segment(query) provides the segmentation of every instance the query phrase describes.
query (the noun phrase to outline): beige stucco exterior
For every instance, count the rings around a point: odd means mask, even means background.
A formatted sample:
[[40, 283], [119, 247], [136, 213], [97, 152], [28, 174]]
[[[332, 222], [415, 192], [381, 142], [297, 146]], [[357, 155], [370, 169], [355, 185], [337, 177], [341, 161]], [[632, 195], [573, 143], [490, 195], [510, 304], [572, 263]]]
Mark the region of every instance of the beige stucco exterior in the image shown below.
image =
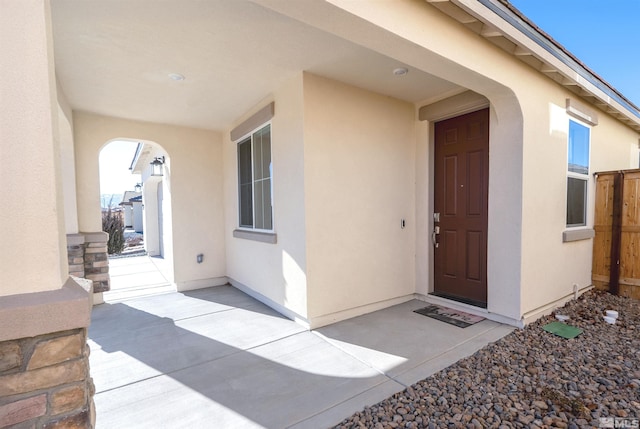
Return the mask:
[[[301, 73], [281, 88], [275, 89], [272, 96], [264, 100], [240, 118], [223, 134], [224, 143], [224, 175], [225, 231], [227, 275], [234, 284], [261, 298], [282, 312], [305, 323], [307, 316], [307, 272], [306, 223], [304, 178], [305, 164], [302, 84], [304, 79]], [[229, 131], [259, 109], [273, 101], [275, 105], [275, 115], [272, 122], [273, 204], [274, 231], [277, 235], [277, 243], [271, 244], [236, 238], [231, 234], [238, 226], [237, 153], [236, 144], [230, 140]]]
[[[590, 286], [591, 240], [563, 243], [562, 234], [566, 229], [566, 187], [568, 114], [565, 100], [579, 98], [564, 87], [470, 32], [464, 33], [457, 22], [443, 19], [441, 13], [413, 2], [369, 5], [355, 2], [334, 2], [369, 22], [330, 29], [376, 48], [376, 40], [355, 35], [372, 23], [406, 39], [394, 46], [394, 55], [433, 74], [452, 80], [487, 97], [491, 107], [488, 269], [488, 315], [517, 325], [548, 310], [569, 296]], [[422, 105], [406, 106], [403, 123], [398, 102], [328, 80], [305, 73], [303, 87], [304, 109], [304, 173], [307, 252], [307, 314], [311, 325], [327, 323], [367, 311], [417, 293], [426, 296], [433, 288], [429, 263], [432, 257], [429, 239], [432, 209], [431, 136], [432, 124], [415, 121], [415, 111]], [[592, 127], [591, 171], [620, 168], [636, 163], [638, 133], [601, 111], [599, 125]], [[377, 193], [369, 195], [365, 187], [355, 200], [348, 198], [365, 177], [372, 178]], [[359, 142], [373, 134], [378, 138], [368, 141], [368, 150], [355, 159]], [[591, 178], [588, 197], [589, 213], [593, 211], [593, 182]], [[377, 169], [386, 180], [378, 182], [367, 174]], [[395, 135], [394, 152], [385, 152], [391, 134]], [[321, 26], [327, 25], [317, 13], [308, 19]], [[415, 43], [422, 46], [421, 55], [412, 57]], [[378, 132], [383, 115], [386, 134]], [[399, 230], [401, 218], [406, 218], [407, 228]], [[274, 179], [277, 212], [278, 180]], [[274, 156], [275, 175], [280, 169]], [[269, 296], [268, 288], [259, 293]], [[589, 216], [587, 229], [593, 225]]]
[[[228, 276], [304, 319], [312, 326], [323, 325], [433, 291], [430, 240], [432, 204], [432, 123], [416, 120], [418, 105], [413, 105], [306, 73], [276, 94], [276, 114], [273, 120], [274, 146], [274, 210], [278, 242], [291, 238], [281, 226], [294, 211], [284, 212], [285, 219], [278, 218], [278, 196], [284, 194], [278, 172], [284, 168], [288, 183], [305, 183], [304, 211], [298, 204], [298, 219], [306, 219], [305, 231], [292, 234], [301, 243], [306, 236], [306, 273], [302, 264], [287, 265], [287, 252], [277, 245], [254, 242], [232, 237], [230, 233], [237, 225], [237, 187], [235, 145], [229, 141], [225, 146], [227, 205], [227, 243]], [[566, 199], [567, 134], [569, 119], [565, 103], [576, 96], [532, 72], [529, 84], [540, 88], [535, 97], [523, 96], [523, 110], [531, 125], [519, 130], [513, 126], [523, 122], [505, 106], [498, 117], [495, 104], [491, 104], [489, 221], [488, 316], [517, 325], [538, 315], [574, 293], [574, 284], [580, 292], [590, 285], [591, 240], [564, 243]], [[602, 115], [599, 124], [592, 127], [592, 172], [632, 163], [637, 133], [606, 115]], [[304, 99], [304, 138], [288, 148], [288, 153], [303, 153], [303, 172], [279, 161], [279, 116], [300, 100]], [[295, 284], [307, 293], [307, 301], [294, 308], [290, 298]], [[589, 213], [593, 212], [593, 183], [589, 184]], [[288, 127], [300, 127], [285, 113]], [[248, 259], [256, 262], [249, 267], [241, 262], [246, 254]], [[300, 274], [296, 277], [284, 273], [293, 268]], [[455, 114], [443, 109], [443, 118]], [[523, 144], [514, 143], [521, 132]], [[284, 280], [297, 277], [299, 284]], [[399, 228], [403, 218], [407, 228]], [[230, 249], [238, 249], [238, 254], [229, 253]]]
[[[165, 220], [172, 226], [164, 231], [166, 240], [172, 242], [171, 251], [166, 255], [173, 263], [173, 281], [180, 290], [212, 285], [225, 275], [222, 192], [222, 149], [218, 132], [111, 118], [84, 112], [74, 112], [77, 177], [83, 177], [78, 183], [78, 216], [80, 231], [97, 231], [101, 229], [100, 220], [98, 159], [100, 150], [111, 140], [151, 141], [157, 144], [168, 154], [167, 175], [164, 179], [168, 191], [165, 195], [165, 201], [170, 202], [170, 210], [166, 210]], [[202, 264], [197, 264], [196, 257], [200, 252], [206, 256]]]
[[[319, 327], [412, 299], [442, 304], [520, 327], [591, 287], [594, 172], [639, 166], [640, 110], [559, 46], [553, 45], [506, 3], [496, 0], [292, 1], [264, 0], [217, 2], [164, 1], [157, 4], [152, 15], [138, 2], [75, 2], [71, 0], [7, 0], [0, 3], [0, 187], [2, 194], [0, 216], [0, 343], [41, 336], [46, 339], [76, 328], [84, 333], [90, 322], [92, 304], [99, 305], [108, 286], [105, 234], [101, 232], [99, 153], [112, 140], [129, 140], [149, 149], [138, 167], [144, 180], [145, 228], [148, 253], [165, 257], [169, 278], [179, 292], [230, 283], [307, 328]], [[489, 159], [486, 309], [434, 296], [434, 129], [436, 122], [483, 108], [489, 108]], [[238, 131], [268, 123], [271, 129], [273, 231], [257, 233], [238, 227]], [[587, 226], [566, 228], [568, 120], [577, 115], [591, 128]], [[164, 176], [149, 176], [149, 161], [164, 156]], [[84, 373], [89, 409], [92, 395], [90, 374]], [[43, 394], [37, 387], [23, 397]]]
[[[64, 234], [101, 231], [98, 160], [100, 150], [113, 139], [146, 142], [166, 157], [164, 178], [146, 180], [145, 199], [151, 203], [162, 183], [164, 248], [150, 247], [150, 253], [163, 253], [172, 268], [171, 279], [181, 291], [229, 282], [306, 326], [321, 326], [416, 297], [430, 301], [433, 284], [433, 131], [435, 122], [464, 113], [481, 105], [466, 102], [468, 94], [490, 110], [487, 270], [488, 296], [487, 309], [462, 308], [519, 326], [590, 286], [592, 239], [565, 242], [568, 98], [598, 113], [597, 125], [591, 125], [591, 172], [636, 167], [638, 162], [638, 128], [622, 105], [612, 98], [608, 105], [593, 102], [603, 91], [580, 77], [568, 64], [561, 64], [477, 2], [462, 0], [432, 3], [420, 1], [377, 2], [338, 0], [305, 3], [304, 7], [288, 2], [265, 0], [216, 6], [258, 20], [272, 20], [274, 34], [288, 40], [302, 34], [318, 45], [318, 58], [328, 58], [326, 65], [299, 46], [282, 45], [277, 64], [283, 71], [268, 85], [261, 81], [239, 101], [221, 89], [175, 105], [202, 121], [212, 111], [219, 112], [210, 128], [170, 124], [161, 102], [149, 111], [164, 111], [148, 121], [119, 117], [119, 110], [105, 113], [77, 107], [92, 87], [70, 70], [66, 58], [57, 65], [63, 72], [56, 80], [48, 1], [30, 0], [19, 8], [3, 4], [0, 25], [3, 59], [15, 61], [16, 74], [1, 79], [2, 101], [3, 216], [18, 212], [22, 215], [1, 221], [3, 240], [13, 244], [2, 248], [2, 296], [59, 289], [68, 279]], [[271, 122], [272, 138], [274, 243], [238, 237], [237, 148], [229, 133], [271, 103], [276, 107]], [[440, 3], [459, 8], [516, 44], [521, 51], [558, 67], [555, 75], [521, 61], [515, 54], [438, 9]], [[233, 69], [247, 80], [247, 68], [231, 46], [203, 58], [187, 54], [194, 65], [220, 55], [229, 69], [190, 76], [170, 93], [178, 100], [182, 91], [232, 74]], [[411, 70], [405, 79], [373, 70], [373, 64], [401, 64]], [[20, 263], [33, 248], [41, 249], [37, 266], [25, 271]], [[587, 229], [592, 227], [594, 187], [590, 178]], [[333, 46], [358, 58], [332, 58], [327, 52]], [[139, 95], [161, 79], [147, 76]], [[582, 93], [570, 90], [565, 79], [582, 86]], [[424, 99], [412, 99], [411, 92], [430, 95]], [[257, 63], [273, 66], [268, 60], [251, 56]], [[138, 117], [145, 117], [143, 96]], [[242, 80], [226, 85], [242, 89]], [[65, 25], [62, 6], [59, 29]], [[203, 264], [197, 263], [196, 255], [204, 254]], [[227, 119], [227, 110], [235, 112], [233, 119]], [[157, 14], [169, 18], [170, 10]]]
[[[415, 111], [411, 104], [386, 97], [316, 76], [305, 74], [303, 88], [304, 98], [305, 208], [307, 221], [308, 301], [309, 317], [324, 325], [349, 316], [354, 308], [374, 309], [376, 305], [388, 305], [390, 300], [407, 299], [414, 293], [415, 201], [415, 173], [413, 159], [415, 152]], [[400, 227], [404, 218], [405, 228]]]
[[[13, 3], [3, 4], [0, 16], [0, 48], [2, 52], [3, 74], [0, 80], [0, 100], [2, 111], [0, 122], [2, 145], [0, 149], [3, 208], [0, 212], [0, 225], [3, 244], [0, 248], [0, 297], [30, 292], [40, 292], [60, 289], [68, 277], [65, 243], [65, 223], [60, 151], [60, 138], [58, 130], [58, 109], [54, 68], [49, 5], [40, 1], [27, 1], [23, 6]], [[26, 269], [25, 257], [35, 251], [39, 252], [37, 266]], [[25, 33], [25, 27], [33, 30]]]

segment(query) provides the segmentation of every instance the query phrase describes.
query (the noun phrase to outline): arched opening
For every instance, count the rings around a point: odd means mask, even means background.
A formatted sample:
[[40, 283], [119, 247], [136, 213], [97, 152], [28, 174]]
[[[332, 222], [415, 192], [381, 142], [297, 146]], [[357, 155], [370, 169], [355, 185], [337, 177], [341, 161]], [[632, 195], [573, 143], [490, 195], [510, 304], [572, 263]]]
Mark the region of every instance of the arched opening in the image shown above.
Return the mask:
[[103, 294], [104, 301], [115, 301], [171, 291], [175, 291], [172, 269], [172, 250], [171, 235], [165, 232], [171, 230], [171, 204], [169, 157], [165, 150], [157, 143], [128, 139], [115, 139], [106, 143], [100, 151], [99, 159], [100, 173], [100, 198], [103, 221], [103, 231], [107, 232], [108, 221], [104, 222], [104, 218], [116, 219], [121, 227], [123, 244], [121, 249], [113, 249], [109, 245], [109, 269], [111, 290]]
[[[130, 165], [136, 150], [137, 143], [125, 140], [111, 141], [103, 147], [99, 156], [100, 182], [100, 200], [103, 223], [103, 231], [113, 234], [122, 232], [122, 236], [115, 240], [111, 239], [108, 252], [110, 256], [131, 256], [145, 251], [140, 247], [143, 242], [142, 209], [142, 202], [137, 201], [142, 194], [136, 187], [140, 182], [140, 174], [131, 174]], [[109, 216], [117, 221], [117, 231], [106, 231], [105, 219]]]

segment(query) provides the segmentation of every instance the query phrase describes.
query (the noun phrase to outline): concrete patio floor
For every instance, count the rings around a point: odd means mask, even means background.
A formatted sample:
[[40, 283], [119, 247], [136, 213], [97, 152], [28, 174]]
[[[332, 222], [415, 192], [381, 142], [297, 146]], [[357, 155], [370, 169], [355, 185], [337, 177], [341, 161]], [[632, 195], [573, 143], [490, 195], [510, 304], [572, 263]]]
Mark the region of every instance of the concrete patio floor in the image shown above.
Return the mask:
[[94, 308], [89, 334], [91, 372], [96, 388], [97, 428], [324, 428], [334, 425], [364, 407], [380, 401], [508, 334], [514, 328], [486, 320], [463, 329], [417, 314], [412, 310], [427, 306], [425, 302], [415, 300], [319, 329], [309, 331], [231, 286], [219, 286], [185, 293], [167, 293], [102, 304]]

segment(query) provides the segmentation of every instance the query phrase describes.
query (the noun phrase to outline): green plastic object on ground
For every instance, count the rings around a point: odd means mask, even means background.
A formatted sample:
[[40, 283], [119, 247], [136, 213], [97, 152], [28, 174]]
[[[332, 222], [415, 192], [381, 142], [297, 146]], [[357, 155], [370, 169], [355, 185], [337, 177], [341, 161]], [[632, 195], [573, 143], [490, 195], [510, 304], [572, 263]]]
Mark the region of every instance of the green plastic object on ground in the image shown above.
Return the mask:
[[543, 329], [546, 331], [567, 339], [575, 338], [583, 332], [582, 329], [562, 323], [562, 322], [555, 321], [543, 326]]

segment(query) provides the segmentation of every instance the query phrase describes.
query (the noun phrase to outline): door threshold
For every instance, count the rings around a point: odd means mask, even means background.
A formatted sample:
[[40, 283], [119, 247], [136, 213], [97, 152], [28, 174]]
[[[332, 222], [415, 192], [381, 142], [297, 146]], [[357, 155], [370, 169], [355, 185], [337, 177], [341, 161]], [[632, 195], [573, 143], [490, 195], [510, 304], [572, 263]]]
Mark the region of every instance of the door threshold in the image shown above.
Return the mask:
[[487, 303], [466, 298], [459, 297], [443, 293], [432, 292], [428, 294], [430, 295], [445, 299], [458, 302], [464, 304], [479, 308], [486, 309], [487, 307]]
[[455, 300], [453, 300], [431, 293], [425, 295], [417, 295], [416, 298], [422, 301], [447, 307], [457, 310], [466, 312], [475, 315], [484, 317], [489, 319], [493, 319], [492, 314], [485, 308], [475, 306]]

